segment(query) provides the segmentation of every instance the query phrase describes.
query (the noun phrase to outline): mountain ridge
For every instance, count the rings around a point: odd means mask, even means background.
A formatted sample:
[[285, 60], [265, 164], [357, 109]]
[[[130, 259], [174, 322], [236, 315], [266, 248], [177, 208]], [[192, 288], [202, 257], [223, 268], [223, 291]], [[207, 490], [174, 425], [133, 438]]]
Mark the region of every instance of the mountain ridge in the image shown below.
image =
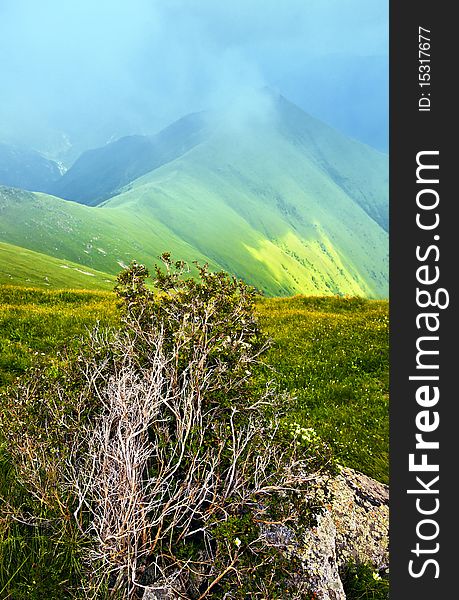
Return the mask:
[[[118, 187], [115, 194], [93, 206], [38, 193], [26, 196], [7, 188], [0, 189], [0, 238], [8, 242], [112, 274], [133, 259], [150, 264], [164, 251], [172, 251], [177, 258], [209, 262], [212, 268], [225, 270], [245, 279], [269, 295], [289, 295], [297, 293], [357, 295], [382, 298], [388, 295], [387, 176], [387, 157], [363, 144], [347, 138], [299, 109], [280, 96], [269, 94], [261, 109], [255, 106], [245, 113], [236, 105], [225, 115], [197, 113], [180, 120], [156, 136], [159, 141], [154, 168]], [[149, 166], [142, 156], [136, 165], [136, 153], [127, 152], [129, 177]], [[97, 163], [88, 161], [92, 174], [104, 183], [105, 173], [98, 174]], [[121, 154], [111, 166], [124, 164], [125, 154]], [[116, 142], [108, 147], [108, 155], [119, 147]]]
[[137, 135], [125, 136], [101, 147], [85, 151], [57, 182], [49, 187], [46, 191], [57, 196], [92, 206], [99, 204], [117, 193], [119, 189], [131, 181], [179, 156], [201, 140], [199, 135], [205, 124], [202, 113], [192, 113], [173, 123], [155, 135], [149, 136]]

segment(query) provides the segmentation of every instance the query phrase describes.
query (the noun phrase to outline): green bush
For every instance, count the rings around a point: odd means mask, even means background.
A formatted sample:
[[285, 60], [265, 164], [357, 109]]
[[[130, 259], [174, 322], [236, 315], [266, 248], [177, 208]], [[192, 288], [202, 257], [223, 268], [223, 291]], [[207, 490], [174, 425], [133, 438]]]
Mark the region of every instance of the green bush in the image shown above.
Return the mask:
[[[119, 276], [117, 290], [124, 309], [121, 329], [106, 331], [96, 327], [80, 354], [37, 374], [3, 401], [2, 420], [8, 445], [7, 455], [22, 493], [11, 499], [10, 523], [19, 517], [26, 528], [45, 529], [48, 539], [74, 548], [71, 575], [61, 589], [62, 597], [138, 598], [142, 593], [142, 584], [178, 588], [190, 598], [305, 598], [307, 582], [298, 583], [298, 564], [273, 542], [265, 541], [274, 526], [288, 523], [292, 534], [311, 517], [308, 491], [313, 484], [315, 473], [333, 465], [327, 447], [302, 427], [279, 426], [279, 413], [287, 399], [272, 386], [262, 387], [254, 374], [267, 345], [254, 316], [255, 291], [238, 280], [197, 265], [198, 278], [186, 278], [186, 265], [163, 256], [163, 268], [156, 268], [151, 288], [147, 286], [148, 269], [134, 263]], [[76, 584], [74, 575], [83, 573]]]

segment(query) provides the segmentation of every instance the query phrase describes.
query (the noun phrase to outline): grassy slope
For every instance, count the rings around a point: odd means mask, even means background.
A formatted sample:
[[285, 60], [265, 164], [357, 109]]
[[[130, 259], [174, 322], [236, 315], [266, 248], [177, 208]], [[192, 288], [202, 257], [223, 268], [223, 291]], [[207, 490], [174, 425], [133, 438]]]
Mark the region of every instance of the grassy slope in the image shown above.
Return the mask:
[[102, 290], [107, 289], [112, 289], [115, 281], [113, 276], [67, 261], [56, 259], [47, 255], [9, 244], [0, 242], [0, 284], [22, 285], [52, 288], [68, 288]]
[[288, 416], [303, 426], [313, 426], [332, 446], [340, 462], [387, 483], [388, 479], [388, 444], [389, 428], [388, 395], [389, 390], [388, 373], [388, 301], [366, 301], [359, 299], [315, 298], [298, 296], [293, 298], [262, 300], [258, 306], [261, 323], [274, 342], [267, 361], [275, 368], [276, 378], [296, 399]]
[[205, 262], [206, 257], [181, 240], [153, 217], [140, 214], [132, 214], [124, 210], [92, 208], [41, 193], [33, 193], [11, 188], [0, 187], [0, 237], [7, 242], [61, 259], [67, 260], [105, 272], [114, 274], [120, 272], [120, 264], [127, 264], [134, 259], [151, 263], [164, 251], [172, 249], [182, 258], [189, 261], [195, 259]]
[[[388, 306], [386, 301], [372, 301], [329, 298], [299, 297], [287, 299], [262, 299], [257, 306], [262, 325], [275, 342], [266, 359], [274, 366], [277, 380], [296, 397], [287, 416], [306, 426], [312, 426], [332, 444], [340, 462], [387, 482], [388, 407], [387, 403], [388, 381]], [[31, 365], [54, 354], [74, 338], [81, 335], [98, 320], [104, 325], [116, 323], [118, 318], [114, 294], [105, 292], [29, 290], [10, 286], [0, 286], [0, 382], [4, 384], [23, 374]]]
[[[387, 296], [387, 233], [339, 186], [313, 161], [308, 159], [293, 145], [269, 129], [261, 128], [248, 135], [243, 148], [231, 146], [232, 134], [220, 133], [183, 157], [137, 180], [129, 190], [107, 202], [104, 207], [126, 208], [130, 211], [153, 215], [191, 245], [206, 253], [218, 263], [273, 295], [284, 295], [294, 293], [342, 293], [375, 297]], [[265, 147], [276, 147], [276, 154], [264, 154]], [[270, 286], [262, 285], [267, 273], [272, 282]]]
[[278, 104], [282, 117], [279, 124], [280, 131], [326, 174], [367, 212], [384, 230], [388, 232], [388, 156], [344, 135], [318, 120], [309, 116], [296, 106], [281, 97]]
[[134, 181], [124, 192], [95, 209], [42, 194], [30, 194], [0, 187], [0, 240], [111, 273], [118, 272], [120, 264], [134, 259], [151, 264], [158, 255], [166, 250], [183, 259], [204, 261], [233, 273], [271, 295], [340, 293], [373, 297], [387, 297], [387, 262], [388, 236], [385, 230], [387, 207], [387, 166], [385, 156], [336, 133], [283, 100], [270, 122], [253, 120], [249, 124], [215, 125], [213, 134], [179, 158]]

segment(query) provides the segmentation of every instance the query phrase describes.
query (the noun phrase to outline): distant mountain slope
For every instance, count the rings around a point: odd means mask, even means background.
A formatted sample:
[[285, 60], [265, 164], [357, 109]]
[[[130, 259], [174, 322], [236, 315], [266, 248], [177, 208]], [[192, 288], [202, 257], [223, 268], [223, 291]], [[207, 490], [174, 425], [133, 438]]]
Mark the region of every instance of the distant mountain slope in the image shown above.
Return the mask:
[[[57, 183], [46, 190], [54, 195], [89, 205], [96, 205], [121, 191], [122, 187], [141, 176], [177, 159], [193, 148], [209, 140], [223, 126], [227, 115], [220, 116], [210, 113], [197, 113], [184, 117], [154, 136], [131, 136], [122, 138], [101, 148], [85, 152]], [[304, 158], [315, 163], [387, 231], [388, 225], [387, 195], [388, 177], [388, 160], [387, 156], [359, 142], [352, 140], [320, 121], [311, 117], [281, 96], [267, 90], [265, 93], [272, 111], [268, 118], [268, 128], [275, 128], [277, 135], [291, 143]], [[245, 144], [245, 138], [257, 129], [246, 122], [243, 129], [230, 130], [233, 125], [230, 120], [228, 131], [233, 139], [229, 142], [237, 146]], [[262, 148], [262, 155], [269, 153], [270, 148]], [[257, 121], [256, 112], [251, 118]], [[272, 154], [277, 152], [275, 145]]]
[[155, 260], [160, 253], [168, 249], [173, 249], [184, 259], [206, 261], [206, 256], [198, 252], [155, 219], [147, 215], [131, 213], [123, 209], [113, 210], [90, 207], [41, 193], [32, 193], [17, 189], [0, 187], [0, 240], [65, 260], [69, 260], [106, 273], [116, 274], [133, 259], [150, 263]]
[[[345, 293], [375, 296], [387, 296], [387, 211], [387, 157], [362, 144], [348, 139], [322, 123], [310, 117], [280, 96], [268, 114], [253, 117], [250, 122], [217, 122], [208, 138], [183, 156], [135, 181], [121, 194], [105, 203], [106, 208], [124, 208], [134, 213], [152, 214], [180, 237], [227, 268], [252, 280], [257, 276], [250, 269], [247, 254], [268, 269], [281, 294], [296, 289], [312, 293]], [[251, 230], [243, 233], [248, 224]]]
[[0, 185], [4, 185], [34, 191], [44, 191], [49, 190], [56, 181], [61, 178], [61, 174], [58, 165], [53, 161], [47, 159], [36, 151], [14, 146], [0, 142]]
[[[222, 268], [244, 279], [269, 295], [310, 294], [343, 294], [383, 297], [388, 295], [387, 157], [342, 135], [306, 114], [283, 98], [270, 95], [263, 109], [239, 114], [239, 108], [223, 116], [207, 115], [202, 126], [185, 128], [184, 141], [180, 143], [186, 118], [173, 125], [163, 139], [172, 143], [159, 144], [157, 156], [170, 158], [128, 184], [118, 194], [94, 208], [43, 194], [32, 194], [0, 187], [0, 239], [25, 247], [113, 274], [133, 258], [151, 265], [162, 251], [172, 251], [177, 258], [210, 262], [211, 268]], [[127, 160], [131, 174], [142, 162], [135, 152], [119, 153], [114, 160], [119, 169]], [[87, 162], [87, 178], [95, 177], [93, 186], [104, 185], [105, 178]], [[104, 151], [116, 154], [116, 144], [110, 144]], [[112, 164], [106, 154], [107, 168]]]
[[347, 195], [358, 203], [383, 229], [388, 230], [388, 156], [362, 143], [347, 137], [322, 122], [308, 115], [295, 105], [280, 96], [277, 103], [279, 118], [279, 130], [292, 144], [300, 148], [303, 154], [328, 175]]
[[0, 242], [0, 284], [7, 284], [31, 287], [88, 289], [113, 289], [115, 282], [114, 277], [82, 266], [78, 264], [60, 260], [46, 255], [12, 245]]
[[84, 152], [71, 168], [55, 184], [48, 187], [46, 191], [63, 198], [89, 205], [96, 205], [113, 195], [123, 186], [144, 174], [180, 156], [201, 141], [204, 134], [206, 122], [203, 115], [198, 113], [189, 115], [181, 119], [154, 136], [143, 136], [139, 135], [124, 137], [103, 147]]

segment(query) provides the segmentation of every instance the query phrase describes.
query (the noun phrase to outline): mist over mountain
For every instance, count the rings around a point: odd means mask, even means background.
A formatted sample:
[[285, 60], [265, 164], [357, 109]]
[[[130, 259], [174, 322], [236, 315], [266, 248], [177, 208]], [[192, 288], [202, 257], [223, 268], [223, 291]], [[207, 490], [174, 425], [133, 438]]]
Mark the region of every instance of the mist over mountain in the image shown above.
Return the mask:
[[48, 191], [61, 177], [62, 173], [59, 165], [55, 162], [47, 159], [39, 153], [33, 150], [10, 145], [0, 142], [0, 184], [24, 189], [34, 191]]
[[[285, 140], [297, 146], [305, 159], [320, 165], [327, 175], [363, 207], [372, 206], [367, 211], [386, 231], [388, 226], [387, 215], [387, 199], [384, 187], [388, 177], [381, 179], [377, 193], [372, 189], [372, 181], [366, 170], [374, 168], [374, 164], [386, 167], [385, 157], [362, 145], [352, 144], [350, 140], [326, 124], [311, 117], [281, 95], [265, 87], [251, 95], [250, 103], [245, 96], [239, 103], [235, 101], [225, 111], [193, 114], [183, 117], [154, 136], [133, 136], [125, 137], [99, 148], [85, 152], [63, 176], [46, 190], [60, 197], [90, 205], [96, 205], [122, 191], [123, 186], [143, 175], [179, 158], [197, 146], [211, 142], [217, 136], [221, 135], [222, 143], [212, 159], [217, 167], [228, 160], [228, 156], [218, 157], [232, 144], [240, 148], [242, 155], [246, 146], [254, 142], [249, 138], [256, 138], [267, 134], [275, 134], [270, 147], [260, 149], [260, 157], [252, 156], [250, 160], [258, 162], [259, 158], [280, 155], [279, 142]], [[350, 154], [350, 147], [355, 151]]]
[[344, 3], [337, 0], [291, 0], [286, 4], [273, 0], [236, 0], [229, 4], [207, 0], [192, 3], [188, 0], [136, 0], [60, 2], [56, 0], [4, 0], [0, 5], [0, 67], [2, 74], [2, 93], [0, 97], [0, 141], [31, 148], [70, 167], [81, 153], [128, 135], [153, 135], [184, 115], [205, 110], [221, 110], [231, 101], [265, 85], [277, 89], [308, 113], [321, 119], [350, 136], [387, 151], [387, 3], [380, 0], [349, 0]]
[[354, 57], [335, 55], [324, 57], [318, 61], [305, 60], [304, 65], [297, 65], [294, 71], [282, 75], [276, 84], [285, 96], [307, 112], [319, 118], [349, 136], [384, 152], [388, 152], [389, 112], [388, 82], [389, 68], [387, 55]]

